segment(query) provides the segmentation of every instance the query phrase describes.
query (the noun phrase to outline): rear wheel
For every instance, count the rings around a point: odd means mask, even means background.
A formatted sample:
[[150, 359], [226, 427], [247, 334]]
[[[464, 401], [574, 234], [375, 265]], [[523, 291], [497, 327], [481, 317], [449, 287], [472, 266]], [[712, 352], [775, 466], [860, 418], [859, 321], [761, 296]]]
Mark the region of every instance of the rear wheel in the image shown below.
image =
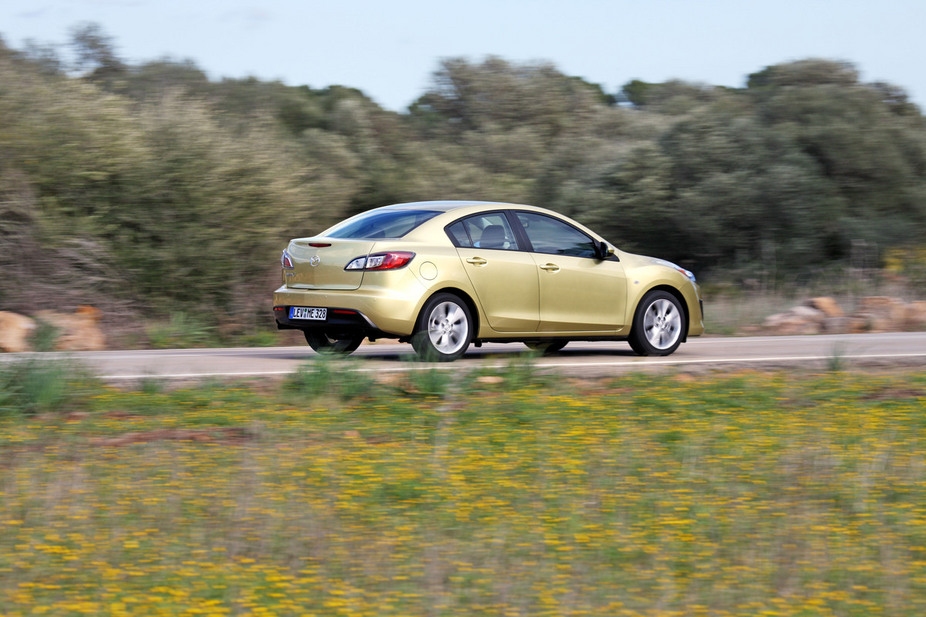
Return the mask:
[[664, 356], [673, 353], [681, 343], [687, 324], [680, 302], [674, 295], [665, 291], [655, 290], [646, 294], [640, 303], [635, 314], [632, 328], [628, 341], [633, 350], [640, 355]]
[[412, 338], [412, 345], [421, 359], [427, 361], [439, 361], [444, 362], [456, 360], [463, 355], [469, 346], [473, 335], [473, 321], [466, 303], [453, 294], [441, 293], [435, 295], [427, 301], [421, 313]]
[[348, 355], [357, 349], [362, 342], [364, 337], [355, 335], [345, 336], [333, 337], [322, 331], [303, 331], [307, 342], [313, 350], [320, 354], [327, 355]]
[[528, 348], [543, 355], [547, 355], [555, 353], [561, 350], [567, 345], [569, 341], [546, 341], [542, 342], [534, 341], [528, 341], [524, 343]]

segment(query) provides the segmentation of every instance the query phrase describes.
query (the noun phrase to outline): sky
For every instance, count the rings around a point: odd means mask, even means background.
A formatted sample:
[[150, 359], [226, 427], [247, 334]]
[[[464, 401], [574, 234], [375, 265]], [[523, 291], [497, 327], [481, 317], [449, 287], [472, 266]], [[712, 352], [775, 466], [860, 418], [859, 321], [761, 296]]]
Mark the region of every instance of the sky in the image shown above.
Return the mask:
[[859, 70], [863, 82], [884, 81], [903, 88], [922, 109], [926, 109], [926, 35], [926, 2], [920, 0], [467, 0], [463, 2], [431, 0], [0, 0], [0, 36], [10, 48], [23, 49], [27, 40], [66, 47], [73, 27], [84, 22], [96, 22], [113, 40], [118, 56], [130, 65], [163, 58], [192, 61], [213, 79], [251, 77], [319, 88], [337, 84], [360, 89], [385, 108], [402, 111], [427, 90], [442, 58], [464, 57], [477, 62], [492, 54], [517, 63], [550, 62], [562, 72], [600, 84], [607, 93], [616, 94], [630, 79], [658, 82], [674, 79], [731, 87], [744, 87], [749, 74], [775, 64], [814, 57], [852, 62]]

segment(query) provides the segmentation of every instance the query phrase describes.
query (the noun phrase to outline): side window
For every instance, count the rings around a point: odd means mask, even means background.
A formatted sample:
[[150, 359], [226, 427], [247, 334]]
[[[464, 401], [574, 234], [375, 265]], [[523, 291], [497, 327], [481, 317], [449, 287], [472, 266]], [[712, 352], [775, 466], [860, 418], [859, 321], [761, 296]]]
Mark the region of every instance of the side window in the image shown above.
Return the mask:
[[500, 250], [520, 250], [515, 237], [508, 223], [507, 219], [503, 213], [489, 213], [472, 216], [457, 222], [447, 227], [446, 231], [455, 246], [467, 248], [480, 248]]
[[473, 246], [472, 240], [467, 233], [463, 221], [459, 221], [445, 228], [454, 246], [467, 248]]
[[527, 235], [532, 245], [534, 252], [592, 258], [596, 257], [595, 243], [593, 239], [577, 229], [563, 222], [545, 215], [528, 212], [518, 212], [517, 216]]

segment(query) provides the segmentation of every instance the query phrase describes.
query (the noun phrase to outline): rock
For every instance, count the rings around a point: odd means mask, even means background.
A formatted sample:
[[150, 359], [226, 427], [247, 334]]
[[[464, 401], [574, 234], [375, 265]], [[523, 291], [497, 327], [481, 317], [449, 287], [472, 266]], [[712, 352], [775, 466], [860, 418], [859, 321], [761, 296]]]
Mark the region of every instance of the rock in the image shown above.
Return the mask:
[[833, 298], [827, 297], [814, 297], [784, 312], [775, 314], [766, 318], [761, 326], [748, 330], [753, 333], [762, 334], [795, 335], [827, 333], [832, 334], [874, 332], [892, 332], [922, 330], [926, 329], [926, 301], [906, 302], [900, 299], [886, 296], [870, 296], [861, 299], [855, 312], [847, 316]]
[[906, 302], [898, 298], [883, 296], [870, 296], [861, 299], [855, 312], [847, 316], [833, 298], [821, 296], [809, 299], [803, 303], [784, 312], [772, 315], [766, 318], [761, 326], [750, 328], [749, 332], [759, 334], [785, 335], [858, 333], [871, 332], [892, 332], [922, 330], [926, 329], [926, 301]]
[[0, 311], [0, 351], [4, 352], [17, 353], [29, 351], [31, 348], [29, 341], [30, 336], [36, 327], [34, 320], [26, 316], [11, 312], [5, 311]]
[[828, 334], [842, 334], [849, 333], [852, 329], [852, 321], [849, 317], [841, 316], [839, 317], [828, 317], [824, 319], [821, 325], [821, 332]]
[[100, 309], [90, 306], [80, 306], [74, 314], [67, 314], [50, 311], [41, 311], [36, 314], [36, 318], [48, 323], [58, 329], [58, 337], [56, 341], [56, 349], [64, 351], [97, 351], [105, 349], [105, 337], [98, 325], [101, 315]]
[[405, 376], [400, 373], [389, 373], [386, 372], [382, 373], [374, 374], [374, 380], [379, 384], [391, 387], [398, 387], [403, 383]]
[[905, 314], [906, 310], [905, 303], [899, 299], [885, 296], [871, 296], [862, 298], [856, 311], [854, 317], [865, 320], [866, 324], [865, 331], [870, 332], [884, 332], [899, 331], [904, 329]]
[[832, 297], [816, 297], [807, 301], [806, 305], [815, 309], [823, 312], [827, 318], [841, 318], [845, 316], [843, 311]]
[[476, 378], [477, 383], [489, 385], [495, 385], [500, 384], [504, 382], [504, 378], [500, 376], [490, 375], [484, 375]]
[[822, 323], [827, 315], [822, 311], [809, 306], [798, 306], [793, 308], [788, 312], [796, 318], [802, 319], [816, 323]]
[[855, 316], [849, 317], [849, 332], [855, 334], [867, 332], [868, 324], [867, 319], [861, 317]]
[[804, 305], [795, 307], [785, 312], [769, 316], [763, 323], [763, 330], [770, 334], [786, 335], [817, 334], [822, 330], [824, 321], [826, 317], [825, 313], [809, 306]]
[[906, 305], [904, 311], [904, 327], [908, 330], [919, 330], [926, 329], [926, 301], [915, 301]]

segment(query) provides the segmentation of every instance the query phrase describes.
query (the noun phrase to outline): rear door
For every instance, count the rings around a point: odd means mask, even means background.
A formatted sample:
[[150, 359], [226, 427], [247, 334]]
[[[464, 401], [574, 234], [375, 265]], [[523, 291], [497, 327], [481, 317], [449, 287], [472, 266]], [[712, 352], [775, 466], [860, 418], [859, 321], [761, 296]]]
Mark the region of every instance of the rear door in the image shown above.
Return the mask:
[[448, 227], [448, 232], [455, 245], [466, 272], [476, 292], [478, 301], [491, 328], [498, 332], [534, 332], [539, 324], [539, 289], [538, 270], [531, 256], [520, 247], [504, 212], [488, 212], [466, 218]]

